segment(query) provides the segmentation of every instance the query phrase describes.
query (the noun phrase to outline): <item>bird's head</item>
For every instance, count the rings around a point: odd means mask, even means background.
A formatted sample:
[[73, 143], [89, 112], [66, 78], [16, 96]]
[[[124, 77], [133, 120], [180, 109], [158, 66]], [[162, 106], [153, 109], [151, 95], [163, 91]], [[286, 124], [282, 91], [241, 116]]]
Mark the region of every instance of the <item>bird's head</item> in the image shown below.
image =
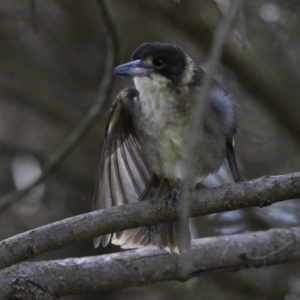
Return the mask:
[[153, 84], [161, 83], [161, 84], [165, 83], [178, 85], [182, 81], [186, 74], [187, 69], [189, 69], [192, 62], [190, 58], [183, 52], [179, 46], [171, 44], [156, 42], [147, 42], [140, 45], [133, 53], [131, 62], [121, 65], [115, 68], [114, 73], [121, 76], [129, 76], [134, 77], [134, 81], [142, 80], [142, 78], [148, 78]]

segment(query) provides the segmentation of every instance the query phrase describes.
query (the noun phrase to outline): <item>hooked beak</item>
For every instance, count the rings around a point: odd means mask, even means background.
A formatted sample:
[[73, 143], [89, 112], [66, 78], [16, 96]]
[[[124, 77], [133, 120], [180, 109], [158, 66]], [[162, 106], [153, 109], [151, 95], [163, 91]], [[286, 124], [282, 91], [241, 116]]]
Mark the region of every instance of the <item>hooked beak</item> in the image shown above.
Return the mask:
[[130, 77], [139, 76], [144, 76], [148, 75], [149, 69], [146, 68], [142, 66], [141, 60], [138, 59], [125, 64], [123, 64], [119, 66], [114, 69], [114, 74], [116, 74], [122, 76], [132, 76]]

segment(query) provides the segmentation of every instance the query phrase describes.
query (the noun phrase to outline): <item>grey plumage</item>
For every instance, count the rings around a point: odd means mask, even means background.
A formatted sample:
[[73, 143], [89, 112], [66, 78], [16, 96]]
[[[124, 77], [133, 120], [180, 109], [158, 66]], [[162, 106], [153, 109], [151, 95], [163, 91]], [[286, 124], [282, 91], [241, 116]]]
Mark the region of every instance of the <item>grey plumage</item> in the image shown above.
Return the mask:
[[[93, 203], [93, 210], [144, 200], [152, 197], [164, 195], [174, 187], [178, 179], [184, 180], [186, 176], [186, 163], [189, 159], [186, 147], [189, 138], [197, 138], [195, 166], [190, 187], [194, 188], [197, 183], [211, 173], [217, 172], [226, 158], [235, 180], [240, 180], [234, 154], [233, 140], [237, 130], [237, 105], [218, 82], [214, 82], [207, 100], [202, 102], [201, 119], [201, 126], [197, 133], [189, 133], [191, 112], [200, 95], [201, 83], [205, 74], [203, 70], [195, 66], [193, 62], [178, 46], [162, 43], [144, 43], [134, 51], [131, 62], [116, 68], [115, 72], [123, 76], [128, 75], [133, 77], [135, 87], [121, 91], [114, 102], [106, 129], [105, 138], [98, 181]], [[167, 247], [172, 251], [182, 251], [178, 234], [178, 224], [176, 223], [161, 224], [149, 235], [144, 227], [115, 233], [112, 241], [127, 249], [153, 243], [160, 247]], [[96, 248], [101, 242], [105, 247], [110, 239], [110, 235], [95, 239]], [[187, 228], [186, 235], [190, 234]]]

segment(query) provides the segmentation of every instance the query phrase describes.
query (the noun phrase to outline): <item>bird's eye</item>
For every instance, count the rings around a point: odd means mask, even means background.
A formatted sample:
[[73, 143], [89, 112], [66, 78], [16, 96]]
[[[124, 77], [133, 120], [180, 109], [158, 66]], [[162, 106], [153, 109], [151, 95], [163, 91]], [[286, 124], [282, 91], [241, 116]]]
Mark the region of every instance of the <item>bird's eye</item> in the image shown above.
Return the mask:
[[164, 64], [164, 60], [161, 58], [154, 58], [153, 61], [154, 66], [159, 67], [163, 65]]

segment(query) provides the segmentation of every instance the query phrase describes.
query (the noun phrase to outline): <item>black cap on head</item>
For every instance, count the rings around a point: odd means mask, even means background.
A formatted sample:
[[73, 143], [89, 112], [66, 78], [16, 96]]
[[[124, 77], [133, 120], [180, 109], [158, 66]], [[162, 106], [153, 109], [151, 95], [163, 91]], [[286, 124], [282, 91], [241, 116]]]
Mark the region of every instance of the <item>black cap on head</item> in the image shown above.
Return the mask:
[[147, 59], [151, 58], [154, 66], [154, 72], [158, 73], [173, 81], [175, 83], [179, 82], [186, 66], [186, 56], [179, 46], [172, 44], [157, 42], [145, 42], [138, 47], [133, 53], [131, 59], [144, 61]]

